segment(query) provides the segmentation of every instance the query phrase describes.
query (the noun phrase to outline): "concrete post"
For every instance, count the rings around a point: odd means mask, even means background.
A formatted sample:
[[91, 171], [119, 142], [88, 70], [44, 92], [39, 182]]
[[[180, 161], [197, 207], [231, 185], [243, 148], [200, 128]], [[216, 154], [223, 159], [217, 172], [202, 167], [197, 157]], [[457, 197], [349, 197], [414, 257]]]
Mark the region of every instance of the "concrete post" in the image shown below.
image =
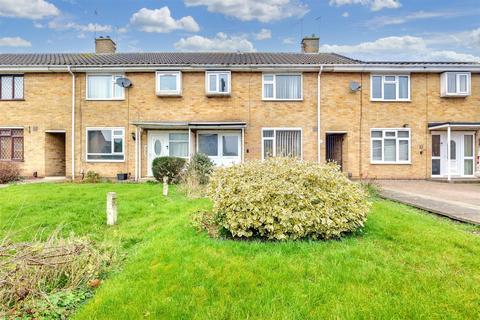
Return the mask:
[[107, 195], [107, 207], [106, 205], [107, 211], [107, 225], [115, 225], [117, 221], [117, 197], [116, 192], [108, 192]]
[[163, 177], [163, 194], [164, 196], [168, 196], [168, 177]]

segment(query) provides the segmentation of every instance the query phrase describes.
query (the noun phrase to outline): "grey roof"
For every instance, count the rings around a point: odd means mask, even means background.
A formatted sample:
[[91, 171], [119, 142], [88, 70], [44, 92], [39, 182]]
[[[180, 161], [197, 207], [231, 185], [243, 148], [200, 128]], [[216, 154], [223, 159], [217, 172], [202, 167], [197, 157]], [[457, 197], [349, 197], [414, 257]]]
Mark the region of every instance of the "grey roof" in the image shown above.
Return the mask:
[[410, 66], [439, 65], [465, 65], [480, 64], [479, 62], [455, 61], [401, 61], [366, 61], [363, 63], [371, 65], [379, 64], [377, 65], [401, 65]]
[[264, 52], [242, 53], [194, 52], [196, 53], [174, 52], [151, 52], [149, 53], [126, 53], [104, 54], [82, 53], [6, 54], [0, 54], [0, 66], [64, 66], [68, 65], [75, 66], [122, 66], [167, 65], [282, 65], [304, 65], [337, 64], [356, 64], [361, 62], [353, 59], [333, 53], [310, 53], [306, 54], [302, 53], [270, 53]]

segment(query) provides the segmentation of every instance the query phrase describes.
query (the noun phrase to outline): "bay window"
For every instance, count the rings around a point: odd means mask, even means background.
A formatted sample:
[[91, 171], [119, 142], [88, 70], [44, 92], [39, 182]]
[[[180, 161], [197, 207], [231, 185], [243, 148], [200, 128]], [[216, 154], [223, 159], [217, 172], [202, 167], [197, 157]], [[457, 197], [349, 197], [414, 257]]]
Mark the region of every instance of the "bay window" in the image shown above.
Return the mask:
[[87, 161], [98, 162], [123, 162], [125, 158], [125, 137], [124, 128], [87, 128], [87, 134], [86, 139], [87, 151], [86, 155]]
[[0, 161], [24, 161], [24, 130], [21, 128], [0, 128]]
[[376, 164], [396, 164], [394, 163], [403, 164], [409, 164], [411, 160], [410, 151], [411, 140], [410, 133], [410, 129], [371, 129], [371, 163]]
[[441, 96], [444, 97], [449, 97], [449, 96], [453, 97], [457, 96], [458, 97], [464, 97], [470, 95], [471, 87], [471, 73], [467, 72], [444, 72], [441, 76]]
[[410, 101], [410, 75], [371, 75], [371, 101]]
[[24, 79], [23, 75], [0, 75], [0, 100], [20, 100], [24, 99]]
[[117, 79], [122, 78], [124, 75], [106, 74], [88, 74], [87, 77], [87, 100], [124, 100], [124, 88], [120, 86], [116, 83]]
[[263, 100], [302, 100], [303, 96], [302, 81], [302, 74], [263, 74], [262, 81], [263, 82], [262, 89], [262, 96]]
[[302, 158], [302, 134], [301, 129], [281, 128], [264, 128], [262, 131], [262, 159], [266, 159], [270, 157], [291, 157]]
[[207, 95], [226, 95], [230, 94], [231, 90], [231, 73], [228, 71], [206, 71], [206, 91]]
[[156, 91], [157, 95], [181, 95], [181, 71], [163, 72], [156, 72]]

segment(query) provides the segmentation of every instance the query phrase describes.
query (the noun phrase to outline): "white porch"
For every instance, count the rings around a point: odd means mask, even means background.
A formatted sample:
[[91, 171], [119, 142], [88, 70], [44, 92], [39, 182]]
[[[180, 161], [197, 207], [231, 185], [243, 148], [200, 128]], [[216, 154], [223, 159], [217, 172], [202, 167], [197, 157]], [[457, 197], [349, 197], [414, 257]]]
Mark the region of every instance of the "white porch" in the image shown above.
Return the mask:
[[480, 151], [477, 132], [480, 128], [480, 123], [460, 122], [446, 122], [442, 123], [430, 123], [429, 128], [431, 135], [431, 179], [445, 179], [450, 182], [453, 179], [474, 179], [480, 175], [480, 168], [477, 160], [480, 155]]
[[154, 158], [165, 156], [174, 156], [189, 159], [197, 152], [207, 154], [216, 165], [223, 166], [243, 162], [244, 158], [244, 131], [247, 123], [240, 121], [218, 122], [170, 122], [138, 121], [131, 123], [136, 126], [135, 139], [135, 172], [134, 176], [136, 181], [153, 176], [150, 168]]

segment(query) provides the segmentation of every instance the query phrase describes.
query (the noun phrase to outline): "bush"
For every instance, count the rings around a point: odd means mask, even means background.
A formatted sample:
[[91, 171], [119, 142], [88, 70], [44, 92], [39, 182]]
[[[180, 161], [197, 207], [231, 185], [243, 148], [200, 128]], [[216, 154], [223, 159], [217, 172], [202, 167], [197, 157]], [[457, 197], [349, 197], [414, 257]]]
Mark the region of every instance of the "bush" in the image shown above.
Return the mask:
[[84, 182], [89, 183], [96, 183], [100, 182], [101, 177], [100, 176], [97, 172], [93, 171], [87, 171], [86, 176], [85, 174]]
[[348, 180], [340, 171], [338, 166], [334, 164], [321, 165], [314, 163], [303, 162], [290, 158], [274, 158], [263, 162], [257, 161], [230, 167], [217, 169], [213, 174], [210, 182], [209, 195], [213, 202], [213, 212], [219, 228], [223, 228], [235, 238], [249, 238], [256, 237], [273, 240], [298, 239], [302, 238], [323, 239], [340, 238], [343, 234], [355, 231], [363, 226], [370, 208], [367, 192], [359, 185]]
[[183, 173], [181, 179], [182, 184], [181, 187], [188, 197], [196, 198], [205, 196], [206, 186], [208, 183], [212, 172], [214, 167], [214, 163], [206, 155], [197, 153], [191, 159], [187, 164], [186, 169]]
[[20, 178], [20, 171], [18, 166], [16, 163], [8, 162], [0, 162], [0, 184], [9, 183], [9, 182], [18, 181]]
[[174, 157], [158, 157], [153, 160], [152, 171], [154, 176], [157, 181], [163, 181], [163, 177], [168, 177], [168, 183], [177, 183], [180, 178], [180, 174], [185, 166], [186, 160], [182, 158]]

